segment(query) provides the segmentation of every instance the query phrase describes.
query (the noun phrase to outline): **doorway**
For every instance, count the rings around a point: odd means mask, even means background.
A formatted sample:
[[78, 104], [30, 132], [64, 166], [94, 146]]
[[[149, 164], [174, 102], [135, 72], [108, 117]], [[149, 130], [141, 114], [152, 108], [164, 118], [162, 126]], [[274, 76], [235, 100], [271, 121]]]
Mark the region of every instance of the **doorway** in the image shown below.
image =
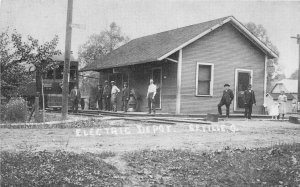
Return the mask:
[[253, 72], [252, 70], [244, 69], [236, 69], [235, 72], [235, 99], [234, 110], [237, 111], [243, 111], [245, 107], [244, 106], [244, 92], [248, 87], [249, 84], [252, 84], [253, 80]]
[[155, 105], [157, 109], [161, 109], [161, 95], [162, 79], [162, 68], [160, 67], [154, 67], [156, 68], [152, 68], [152, 78], [157, 88], [156, 92], [155, 101]]

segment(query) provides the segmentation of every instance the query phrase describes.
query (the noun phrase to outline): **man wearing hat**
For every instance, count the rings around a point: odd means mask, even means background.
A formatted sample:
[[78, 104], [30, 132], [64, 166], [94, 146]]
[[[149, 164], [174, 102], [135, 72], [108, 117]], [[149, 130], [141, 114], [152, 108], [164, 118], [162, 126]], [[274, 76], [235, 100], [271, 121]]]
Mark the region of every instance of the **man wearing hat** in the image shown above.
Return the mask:
[[106, 79], [105, 81], [105, 85], [103, 89], [103, 99], [104, 109], [107, 111], [111, 110], [110, 109], [110, 102], [111, 92], [111, 88], [108, 81]]
[[126, 112], [127, 112], [128, 103], [129, 99], [130, 91], [128, 87], [128, 83], [126, 82], [124, 82], [124, 88], [122, 90], [122, 107], [125, 113]]
[[251, 119], [252, 109], [253, 104], [257, 105], [256, 104], [255, 95], [253, 90], [252, 89], [252, 85], [250, 84], [249, 83], [248, 88], [245, 92], [244, 97], [245, 114], [245, 118], [247, 119]]
[[226, 83], [224, 86], [225, 90], [223, 91], [223, 95], [219, 104], [218, 105], [218, 111], [221, 116], [222, 114], [222, 110], [221, 108], [224, 104], [226, 107], [226, 115], [227, 119], [229, 117], [229, 113], [230, 105], [234, 97], [234, 95], [231, 89], [229, 89], [230, 85]]
[[117, 96], [120, 91], [118, 87], [115, 85], [115, 81], [111, 81], [112, 88], [111, 89], [111, 99], [112, 111], [117, 112]]

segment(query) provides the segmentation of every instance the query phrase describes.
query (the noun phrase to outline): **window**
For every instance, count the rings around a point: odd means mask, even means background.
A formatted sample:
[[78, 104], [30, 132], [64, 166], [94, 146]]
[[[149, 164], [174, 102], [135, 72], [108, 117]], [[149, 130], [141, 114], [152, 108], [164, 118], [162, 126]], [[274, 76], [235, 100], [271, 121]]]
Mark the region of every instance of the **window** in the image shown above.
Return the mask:
[[70, 79], [71, 81], [75, 81], [77, 78], [77, 71], [76, 66], [71, 66], [70, 69]]
[[54, 77], [54, 71], [51, 69], [50, 69], [46, 72], [48, 73], [43, 74], [43, 79], [53, 79]]
[[63, 79], [63, 65], [59, 65], [58, 69], [57, 67], [55, 74], [56, 72], [56, 77], [54, 78], [59, 79]]
[[196, 82], [196, 96], [212, 96], [213, 94], [213, 76], [214, 66], [213, 64], [203, 63], [197, 63]]

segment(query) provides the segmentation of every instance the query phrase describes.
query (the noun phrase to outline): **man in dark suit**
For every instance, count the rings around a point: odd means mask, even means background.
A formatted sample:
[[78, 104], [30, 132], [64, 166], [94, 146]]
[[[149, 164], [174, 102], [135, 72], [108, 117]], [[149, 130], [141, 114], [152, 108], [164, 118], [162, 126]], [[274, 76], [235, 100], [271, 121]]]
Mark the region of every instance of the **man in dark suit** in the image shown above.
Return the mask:
[[230, 105], [234, 97], [234, 95], [231, 89], [230, 88], [229, 90], [230, 86], [229, 84], [225, 84], [224, 86], [225, 90], [223, 91], [223, 95], [219, 104], [218, 105], [218, 111], [221, 116], [222, 114], [222, 110], [221, 108], [224, 104], [226, 107], [226, 117], [229, 118], [229, 113]]
[[72, 90], [71, 89], [70, 95], [70, 99], [72, 103], [72, 110], [73, 114], [74, 112], [77, 113], [78, 111], [78, 104], [81, 98], [81, 94], [79, 90], [78, 91], [76, 84]]
[[98, 110], [103, 110], [103, 89], [104, 91], [103, 86], [101, 83], [98, 87], [98, 92], [96, 98], [97, 98], [98, 106]]
[[105, 81], [105, 85], [103, 89], [103, 97], [104, 103], [103, 101], [104, 106], [104, 110], [109, 111], [111, 107], [110, 106], [111, 89], [111, 88], [108, 81], [106, 79]]
[[124, 82], [124, 88], [122, 90], [122, 102], [123, 106], [122, 107], [125, 113], [126, 112], [127, 112], [128, 107], [128, 103], [129, 99], [130, 91], [128, 87], [128, 83], [126, 82]]
[[245, 118], [247, 119], [251, 119], [252, 109], [253, 104], [257, 105], [256, 104], [255, 95], [253, 89], [252, 91], [252, 87], [250, 83], [248, 87], [248, 88], [244, 93], [244, 97], [245, 105], [244, 103], [245, 109]]

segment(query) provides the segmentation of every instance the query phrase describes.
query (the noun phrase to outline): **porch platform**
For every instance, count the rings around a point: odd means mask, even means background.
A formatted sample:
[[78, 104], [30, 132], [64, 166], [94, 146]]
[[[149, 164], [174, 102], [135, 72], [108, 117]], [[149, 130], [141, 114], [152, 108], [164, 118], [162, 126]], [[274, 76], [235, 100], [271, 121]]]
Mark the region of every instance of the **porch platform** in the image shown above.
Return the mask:
[[296, 114], [292, 114], [290, 117], [289, 115], [289, 122], [297, 124], [300, 124], [300, 114], [294, 113]]
[[[149, 114], [146, 112], [128, 112], [124, 113], [123, 111], [114, 112], [108, 111], [90, 110], [80, 110], [77, 112], [87, 114], [89, 114], [109, 115], [110, 116], [120, 116], [124, 117], [128, 116], [145, 117], [149, 116], [162, 117], [172, 117], [191, 118], [206, 118], [207, 116], [207, 114], [181, 114], [163, 113], [157, 111], [155, 115], [153, 114]], [[266, 115], [254, 114], [252, 116], [253, 118], [262, 119], [271, 119], [271, 116]], [[234, 114], [230, 114], [230, 118], [244, 118], [244, 114], [240, 113], [232, 113]], [[227, 116], [223, 115], [219, 118], [224, 118]]]

